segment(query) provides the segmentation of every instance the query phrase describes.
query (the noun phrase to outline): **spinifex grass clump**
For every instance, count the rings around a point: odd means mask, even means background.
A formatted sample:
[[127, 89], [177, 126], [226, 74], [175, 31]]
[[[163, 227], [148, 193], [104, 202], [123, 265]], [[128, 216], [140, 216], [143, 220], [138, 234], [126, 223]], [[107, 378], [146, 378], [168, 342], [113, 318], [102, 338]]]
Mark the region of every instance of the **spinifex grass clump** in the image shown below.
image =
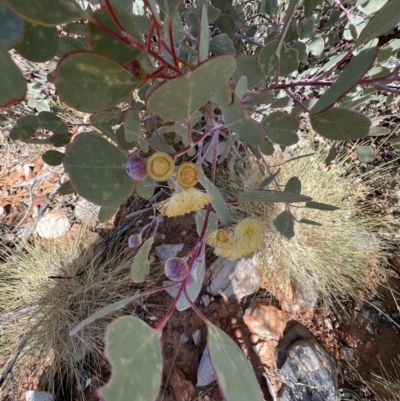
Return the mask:
[[[129, 246], [137, 251], [131, 267], [130, 278], [136, 283], [147, 282], [150, 267], [148, 258], [158, 226], [163, 217], [172, 218], [195, 212], [198, 239], [184, 259], [189, 275], [172, 275], [180, 279], [168, 285], [178, 293], [166, 315], [154, 330], [136, 317], [123, 317], [111, 324], [106, 335], [106, 353], [113, 369], [112, 379], [99, 392], [106, 401], [121, 401], [127, 398], [151, 401], [158, 395], [162, 366], [159, 335], [175, 308], [181, 310], [191, 307], [207, 324], [209, 353], [223, 397], [228, 401], [263, 400], [255, 375], [242, 352], [225, 333], [205, 319], [195, 306], [205, 273], [205, 252], [207, 241], [215, 248], [215, 252], [234, 260], [255, 252], [260, 244], [260, 223], [245, 216], [233, 226], [229, 206], [248, 203], [284, 204], [283, 210], [277, 210], [272, 229], [294, 243], [295, 215], [299, 206], [332, 209], [330, 205], [313, 202], [320, 189], [303, 194], [300, 173], [296, 171], [280, 186], [269, 188], [267, 183], [274, 180], [268, 157], [279, 147], [283, 148], [298, 143], [299, 115], [306, 112], [314, 131], [326, 138], [338, 141], [355, 140], [378, 132], [371, 128], [371, 116], [353, 110], [382, 91], [399, 94], [393, 83], [399, 80], [399, 66], [388, 68], [383, 63], [399, 54], [399, 39], [377, 40], [400, 23], [399, 0], [392, 0], [381, 7], [356, 5], [349, 11], [337, 1], [324, 13], [329, 19], [322, 24], [318, 1], [304, 0], [248, 2], [224, 0], [200, 0], [189, 2], [178, 0], [146, 0], [141, 3], [105, 0], [84, 10], [73, 0], [1, 0], [0, 21], [9, 28], [0, 32], [0, 89], [0, 105], [6, 107], [25, 100], [27, 86], [22, 72], [6, 49], [13, 49], [26, 60], [40, 62], [53, 59], [56, 68], [47, 75], [62, 102], [74, 109], [89, 114], [92, 131], [78, 134], [72, 142], [69, 127], [54, 113], [67, 111], [60, 108], [19, 118], [10, 133], [12, 140], [66, 147], [65, 154], [59, 152], [53, 160], [45, 153], [44, 159], [55, 165], [62, 163], [70, 181], [65, 186], [101, 207], [100, 214], [110, 216], [135, 192], [147, 200], [168, 184], [172, 195], [141, 213], [154, 214], [144, 232], [129, 241]], [[248, 160], [250, 151], [267, 179], [256, 188], [239, 190], [238, 196], [229, 200], [221, 194], [216, 178], [222, 165], [232, 169], [236, 158]], [[143, 292], [99, 310], [70, 332], [75, 334], [95, 320], [148, 294]], [[375, 156], [372, 147], [358, 148], [359, 157], [364, 163]], [[316, 222], [304, 217], [301, 223], [315, 226]], [[363, 23], [353, 24], [355, 16], [360, 17]], [[339, 40], [341, 51], [334, 50]], [[167, 264], [167, 277], [172, 274]], [[166, 287], [150, 291], [164, 291]]]
[[[9, 249], [0, 245], [0, 310], [2, 315], [1, 326], [0, 354], [1, 358], [0, 365], [4, 368], [17, 350], [21, 340], [26, 336], [26, 343], [12, 370], [16, 388], [20, 388], [30, 374], [41, 376], [41, 385], [48, 390], [52, 390], [57, 377], [72, 387], [65, 390], [69, 391], [84, 384], [87, 379], [99, 372], [99, 363], [102, 357], [104, 329], [112, 319], [111, 315], [84, 329], [77, 338], [70, 338], [69, 331], [86, 317], [102, 307], [126, 297], [132, 291], [130, 282], [125, 278], [129, 271], [132, 254], [122, 237], [110, 242], [106, 252], [102, 251], [103, 242], [86, 228], [82, 228], [75, 234], [55, 240], [45, 240], [38, 238], [26, 244], [24, 250]], [[8, 380], [2, 388], [3, 395], [9, 391], [11, 384]], [[152, 287], [153, 278], [145, 284]], [[38, 367], [32, 372], [34, 366]]]
[[[301, 205], [291, 208], [291, 224], [285, 225], [281, 235], [275, 227], [280, 227], [279, 216], [287, 213], [286, 206], [279, 204], [248, 203], [231, 206], [233, 216], [240, 219], [244, 215], [250, 216], [263, 224], [264, 242], [259, 248], [258, 256], [260, 272], [271, 291], [282, 301], [291, 301], [292, 287], [299, 291], [305, 291], [314, 282], [322, 301], [329, 303], [341, 297], [350, 297], [360, 300], [373, 294], [382, 278], [378, 266], [386, 258], [383, 241], [380, 232], [384, 224], [384, 219], [381, 215], [374, 213], [374, 201], [367, 198], [367, 194], [380, 189], [374, 187], [375, 178], [385, 172], [383, 166], [361, 176], [346, 155], [327, 165], [325, 163], [328, 151], [321, 148], [316, 151], [308, 145], [290, 155], [276, 154], [266, 159], [275, 178], [267, 183], [267, 188], [273, 188], [288, 182], [295, 175], [301, 184], [301, 191], [306, 194], [315, 194], [314, 200], [319, 203]], [[234, 198], [239, 195], [243, 185], [258, 187], [265, 184], [265, 175], [261, 173], [254, 175], [258, 168], [253, 163], [247, 171], [239, 170], [241, 177], [225, 186], [223, 176], [218, 180], [225, 196]], [[327, 200], [331, 205], [326, 205]]]

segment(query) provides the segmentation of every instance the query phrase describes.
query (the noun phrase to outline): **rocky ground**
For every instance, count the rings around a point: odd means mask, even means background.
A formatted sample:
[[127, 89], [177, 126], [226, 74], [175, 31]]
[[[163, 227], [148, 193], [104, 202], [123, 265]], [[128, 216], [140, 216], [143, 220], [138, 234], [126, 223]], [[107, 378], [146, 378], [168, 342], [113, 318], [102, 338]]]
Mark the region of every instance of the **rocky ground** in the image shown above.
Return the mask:
[[[215, 257], [210, 251], [207, 262], [208, 268], [202, 291], [198, 299], [198, 307], [208, 319], [231, 336], [250, 360], [258, 378], [265, 400], [302, 401], [360, 400], [364, 401], [400, 399], [400, 395], [389, 394], [371, 375], [378, 372], [382, 363], [390, 372], [392, 359], [400, 353], [399, 331], [400, 317], [398, 304], [400, 289], [400, 259], [394, 252], [387, 267], [389, 279], [373, 300], [360, 305], [349, 299], [341, 299], [330, 307], [317, 303], [317, 290], [311, 282], [307, 292], [294, 291], [292, 304], [284, 306], [270, 293], [268, 285], [259, 274], [256, 260], [252, 258], [231, 262]], [[222, 401], [206, 351], [206, 327], [191, 310], [175, 312], [164, 330], [162, 341], [164, 363], [163, 382], [158, 401], [187, 401], [191, 400]], [[59, 171], [48, 175], [49, 167], [43, 164], [38, 153], [27, 154], [22, 157], [6, 150], [4, 141], [1, 148], [8, 157], [7, 174], [4, 163], [0, 180], [1, 201], [0, 205], [1, 233], [3, 241], [10, 238], [9, 230], [14, 230], [15, 235], [32, 224], [46, 200], [62, 177]], [[160, 227], [152, 260], [158, 262], [171, 255], [184, 255], [194, 244], [196, 237], [193, 215], [182, 219], [168, 220]], [[51, 209], [63, 217], [75, 213], [75, 225], [84, 220], [91, 222], [93, 231], [99, 230], [95, 220], [96, 210], [89, 208], [85, 202], [58, 195], [52, 199]], [[104, 360], [99, 375], [87, 378], [81, 389], [55, 398], [60, 401], [85, 398], [91, 401], [97, 400], [95, 389], [110, 378], [108, 364]], [[172, 298], [166, 292], [148, 298], [140, 316], [153, 327], [167, 310]], [[22, 401], [52, 401], [53, 397], [40, 387], [40, 380], [26, 380], [31, 384], [18, 393]], [[44, 174], [40, 187], [35, 187], [34, 202], [30, 201], [30, 185], [19, 185]], [[34, 378], [35, 371], [25, 373]], [[106, 229], [112, 229], [115, 225], [109, 224]]]

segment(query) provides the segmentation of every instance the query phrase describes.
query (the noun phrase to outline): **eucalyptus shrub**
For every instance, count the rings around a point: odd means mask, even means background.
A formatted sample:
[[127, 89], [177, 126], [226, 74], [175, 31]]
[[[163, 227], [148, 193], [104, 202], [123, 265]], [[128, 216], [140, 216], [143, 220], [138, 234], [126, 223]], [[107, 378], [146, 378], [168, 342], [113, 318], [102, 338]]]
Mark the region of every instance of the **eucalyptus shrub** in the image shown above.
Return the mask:
[[[223, 331], [208, 321], [195, 305], [205, 274], [205, 250], [207, 242], [217, 255], [233, 260], [254, 253], [262, 242], [263, 225], [249, 217], [233, 225], [227, 202], [284, 202], [287, 208], [273, 220], [276, 229], [290, 240], [294, 235], [293, 205], [332, 211], [336, 206], [314, 202], [310, 196], [301, 193], [301, 183], [297, 176], [279, 184], [279, 172], [272, 174], [264, 156], [298, 143], [299, 117], [309, 122], [314, 132], [334, 142], [387, 134], [387, 130], [377, 127], [377, 117], [354, 110], [371, 101], [390, 101], [398, 94], [400, 42], [392, 33], [400, 21], [400, 0], [359, 0], [342, 4], [337, 0], [331, 5], [318, 0], [262, 1], [201, 0], [190, 2], [178, 0], [94, 0], [90, 2], [69, 0], [0, 0], [0, 105], [13, 110], [14, 104], [26, 100], [27, 84], [21, 69], [27, 72], [32, 64], [49, 61], [54, 68], [38, 88], [54, 85], [60, 100], [58, 106], [20, 117], [10, 132], [11, 139], [36, 144], [53, 144], [55, 148], [66, 146], [66, 151], [50, 150], [43, 154], [44, 161], [52, 166], [62, 164], [70, 179], [61, 188], [62, 193], [75, 192], [101, 207], [99, 219], [105, 221], [135, 192], [148, 200], [161, 183], [167, 181], [173, 195], [154, 206], [155, 214], [148, 225], [129, 239], [129, 246], [138, 249], [130, 273], [134, 283], [144, 282], [149, 272], [148, 257], [161, 216], [173, 217], [196, 212], [197, 242], [185, 258], [171, 258], [165, 264], [165, 273], [171, 284], [134, 295], [98, 311], [71, 331], [74, 336], [88, 324], [147, 295], [168, 289], [176, 294], [169, 311], [154, 329], [135, 316], [117, 318], [106, 332], [106, 353], [113, 370], [111, 380], [98, 391], [106, 401], [133, 399], [155, 400], [161, 383], [162, 363], [160, 341], [162, 330], [175, 308], [181, 311], [191, 307], [209, 328], [207, 346], [221, 392], [227, 401], [263, 400], [256, 376], [239, 348]], [[224, 199], [214, 182], [217, 171], [223, 164], [233, 171], [235, 162], [251, 153], [266, 177], [258, 189], [243, 191], [238, 199]], [[64, 105], [89, 115], [92, 131], [80, 133], [72, 140], [69, 125], [57, 114], [66, 110]], [[361, 160], [370, 161], [374, 156], [371, 146], [359, 146], [356, 151]], [[302, 220], [297, 223], [319, 225], [315, 221]], [[328, 159], [334, 159], [334, 143]], [[377, 93], [389, 93], [385, 99]], [[155, 128], [148, 131], [150, 121]]]

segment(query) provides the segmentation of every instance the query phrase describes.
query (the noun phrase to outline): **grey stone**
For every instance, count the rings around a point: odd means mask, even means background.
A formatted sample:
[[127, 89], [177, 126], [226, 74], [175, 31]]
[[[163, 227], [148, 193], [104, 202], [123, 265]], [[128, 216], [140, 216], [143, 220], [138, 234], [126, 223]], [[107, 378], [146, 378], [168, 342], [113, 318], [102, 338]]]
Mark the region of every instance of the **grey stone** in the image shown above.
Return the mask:
[[189, 341], [189, 337], [186, 333], [182, 333], [180, 337], [180, 342], [183, 344], [187, 343]]
[[255, 292], [259, 289], [261, 282], [261, 278], [256, 269], [258, 260], [256, 256], [244, 258], [237, 261], [230, 261], [220, 257], [213, 262], [209, 269], [210, 278], [207, 290], [214, 295], [222, 295], [231, 298], [240, 300], [242, 298]]
[[202, 340], [202, 337], [200, 329], [196, 329], [193, 333], [192, 336], [194, 343], [196, 346], [200, 344]]
[[196, 387], [200, 387], [205, 386], [209, 384], [213, 381], [216, 380], [216, 376], [215, 371], [211, 363], [210, 356], [209, 358], [208, 348], [206, 347], [202, 355], [198, 369], [197, 376], [197, 382]]
[[81, 221], [91, 226], [96, 224], [99, 211], [100, 211], [100, 206], [96, 205], [91, 202], [90, 202], [85, 199], [80, 199], [82, 200], [79, 200], [75, 207], [74, 212], [75, 216]]
[[161, 263], [165, 263], [169, 258], [177, 256], [182, 250], [184, 248], [184, 244], [182, 243], [180, 244], [166, 244], [160, 245], [156, 247], [155, 248], [156, 253]]
[[203, 295], [201, 298], [202, 301], [205, 307], [208, 307], [211, 303], [210, 297], [207, 295]]
[[307, 276], [306, 280], [301, 282], [299, 281], [293, 281], [294, 299], [294, 303], [302, 307], [307, 308], [314, 308], [317, 302], [318, 298], [318, 288], [316, 280], [312, 276]]
[[339, 349], [339, 353], [340, 359], [342, 359], [348, 362], [349, 362], [353, 359], [354, 353], [354, 349], [352, 348], [343, 346]]
[[285, 335], [280, 345], [276, 350], [275, 354], [277, 366], [284, 383], [278, 394], [278, 400], [283, 401], [339, 401], [340, 397], [338, 387], [338, 376], [336, 367], [334, 361], [325, 350], [309, 332], [305, 327], [297, 323], [291, 327]]
[[54, 401], [54, 398], [52, 394], [45, 392], [29, 390], [29, 391], [26, 392], [26, 401]]
[[384, 326], [390, 327], [394, 326], [392, 321], [389, 316], [389, 312], [384, 302], [380, 301], [372, 301], [374, 302], [364, 304], [360, 312], [363, 317], [373, 323]]
[[333, 327], [332, 322], [330, 318], [326, 318], [325, 320], [324, 318], [324, 323], [327, 329], [331, 331], [333, 331]]

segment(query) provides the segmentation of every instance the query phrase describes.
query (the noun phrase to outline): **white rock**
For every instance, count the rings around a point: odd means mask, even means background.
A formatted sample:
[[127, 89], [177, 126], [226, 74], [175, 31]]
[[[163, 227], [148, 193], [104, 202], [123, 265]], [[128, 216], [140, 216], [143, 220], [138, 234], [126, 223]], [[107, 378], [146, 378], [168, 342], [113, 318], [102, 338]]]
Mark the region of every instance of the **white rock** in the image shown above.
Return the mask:
[[189, 341], [189, 337], [186, 333], [182, 333], [180, 337], [180, 342], [183, 344], [187, 343]]
[[203, 295], [201, 298], [202, 301], [205, 307], [208, 307], [211, 303], [210, 297], [207, 295]]
[[200, 344], [202, 339], [202, 337], [200, 329], [196, 329], [192, 334], [192, 336], [194, 343], [196, 346]]
[[99, 211], [100, 211], [100, 206], [94, 204], [90, 202], [85, 199], [82, 199], [77, 202], [74, 211], [75, 216], [81, 221], [90, 225], [92, 225], [96, 224]]
[[54, 401], [54, 396], [49, 393], [38, 391], [37, 391], [30, 390], [26, 392], [26, 401]]
[[56, 238], [66, 234], [70, 230], [71, 225], [67, 217], [54, 213], [48, 213], [41, 218], [37, 224], [36, 231], [39, 236], [43, 238]]
[[216, 380], [216, 375], [210, 359], [207, 347], [206, 347], [202, 355], [199, 366], [197, 374], [197, 382], [196, 386], [199, 387], [205, 386], [209, 384], [213, 381]]
[[207, 290], [214, 295], [223, 295], [229, 298], [235, 298], [239, 300], [242, 298], [255, 292], [259, 289], [261, 283], [261, 279], [256, 269], [258, 262], [257, 256], [243, 258], [237, 261], [230, 261], [220, 257], [213, 262], [209, 268], [210, 276], [209, 283]]
[[156, 253], [159, 258], [161, 263], [165, 263], [169, 258], [177, 256], [182, 250], [184, 248], [184, 244], [182, 243], [180, 244], [166, 244], [160, 245], [156, 247], [155, 248]]

